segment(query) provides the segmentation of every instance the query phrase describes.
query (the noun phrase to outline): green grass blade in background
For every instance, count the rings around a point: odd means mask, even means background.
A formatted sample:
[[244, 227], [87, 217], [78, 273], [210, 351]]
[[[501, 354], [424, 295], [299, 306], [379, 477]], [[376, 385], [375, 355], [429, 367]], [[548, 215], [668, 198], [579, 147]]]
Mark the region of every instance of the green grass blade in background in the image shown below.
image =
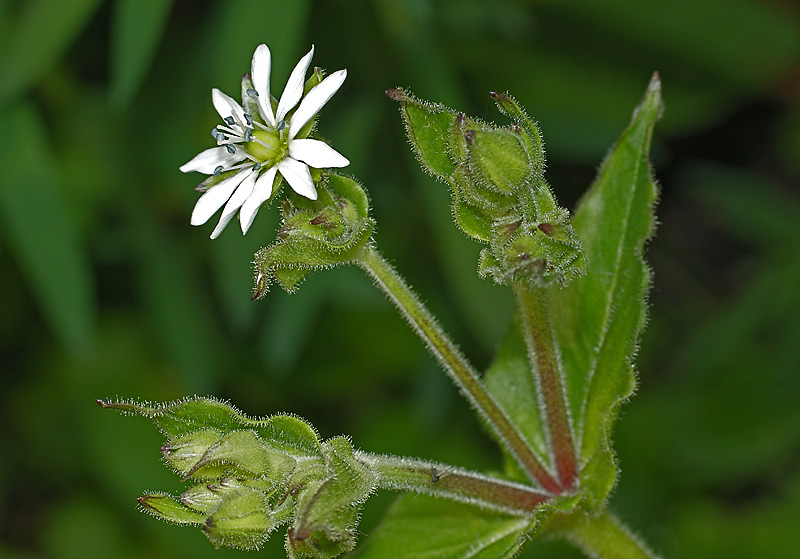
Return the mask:
[[42, 76], [61, 55], [86, 24], [99, 4], [101, 0], [29, 0], [21, 11], [18, 21], [10, 27], [13, 31], [12, 36], [5, 39], [5, 49], [0, 55], [0, 107], [38, 81]]
[[60, 185], [55, 161], [47, 140], [47, 131], [39, 114], [30, 105], [24, 104], [0, 112], [0, 129], [16, 132], [0, 136], [0, 167], [4, 170], [0, 184], [0, 215], [2, 219], [3, 243], [8, 245], [28, 278], [43, 313], [62, 344], [72, 351], [79, 352], [88, 349], [92, 344], [96, 310], [93, 295], [93, 281], [87, 256], [71, 221]]
[[457, 557], [463, 559], [499, 559], [516, 556], [523, 541], [522, 535], [530, 523], [530, 518], [509, 516], [494, 512], [486, 511], [474, 506], [428, 497], [408, 495], [399, 498], [390, 509], [380, 525], [370, 535], [363, 550], [354, 555], [360, 559], [383, 559], [389, 557], [396, 559], [449, 559]]
[[152, 63], [163, 34], [173, 1], [169, 0], [116, 0], [112, 24], [110, 68], [111, 82], [110, 99], [116, 107], [125, 107], [130, 103], [144, 80]]
[[642, 101], [635, 111], [632, 121], [602, 165], [597, 179], [580, 203], [573, 220], [575, 229], [584, 244], [589, 263], [589, 273], [565, 288], [551, 287], [551, 315], [565, 375], [565, 385], [582, 473], [581, 483], [596, 500], [604, 500], [616, 480], [616, 469], [608, 441], [617, 405], [631, 394], [634, 386], [633, 359], [645, 318], [645, 299], [650, 282], [650, 272], [643, 259], [643, 246], [652, 233], [657, 189], [652, 177], [648, 157], [653, 128], [662, 111], [661, 86], [658, 77], [654, 76]]

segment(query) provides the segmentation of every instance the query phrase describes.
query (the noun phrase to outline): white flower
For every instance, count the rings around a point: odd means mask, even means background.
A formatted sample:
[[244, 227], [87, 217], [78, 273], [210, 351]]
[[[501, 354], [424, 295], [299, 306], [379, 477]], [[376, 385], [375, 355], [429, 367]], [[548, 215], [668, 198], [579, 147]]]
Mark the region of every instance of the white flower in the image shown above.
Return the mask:
[[248, 231], [261, 205], [271, 197], [277, 173], [281, 176], [295, 192], [314, 201], [318, 197], [308, 167], [318, 168], [343, 167], [349, 164], [348, 160], [324, 142], [304, 137], [309, 131], [303, 129], [338, 90], [346, 78], [346, 70], [340, 70], [328, 76], [303, 96], [305, 76], [314, 52], [314, 47], [296, 64], [275, 109], [270, 90], [271, 53], [265, 44], [258, 46], [252, 58], [251, 76], [253, 88], [243, 90], [243, 106], [216, 88], [212, 90], [212, 103], [225, 124], [216, 127], [212, 132], [218, 146], [204, 151], [179, 168], [183, 172], [196, 171], [210, 175], [230, 174], [206, 190], [196, 203], [191, 218], [191, 225], [202, 225], [224, 205], [218, 225], [211, 234], [212, 239], [217, 237], [237, 212], [243, 234]]

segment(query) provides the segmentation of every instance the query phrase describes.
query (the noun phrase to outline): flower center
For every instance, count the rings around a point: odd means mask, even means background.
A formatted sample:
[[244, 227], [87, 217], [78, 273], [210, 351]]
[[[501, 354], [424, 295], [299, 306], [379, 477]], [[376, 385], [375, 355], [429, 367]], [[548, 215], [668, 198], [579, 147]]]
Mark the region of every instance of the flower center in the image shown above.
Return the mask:
[[269, 130], [255, 130], [252, 134], [250, 141], [243, 144], [250, 154], [263, 163], [273, 164], [279, 161], [285, 157], [287, 149], [287, 144], [281, 137], [281, 133]]

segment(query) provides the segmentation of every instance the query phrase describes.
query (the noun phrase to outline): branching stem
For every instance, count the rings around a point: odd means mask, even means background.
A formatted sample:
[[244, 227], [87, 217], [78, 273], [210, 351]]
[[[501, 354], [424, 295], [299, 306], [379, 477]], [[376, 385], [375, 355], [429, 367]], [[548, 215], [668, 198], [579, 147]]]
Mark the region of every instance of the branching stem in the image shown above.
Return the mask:
[[411, 458], [372, 454], [358, 451], [355, 456], [360, 460], [369, 464], [379, 475], [379, 487], [386, 489], [413, 492], [470, 504], [483, 508], [520, 516], [526, 516], [532, 514], [536, 506], [548, 499], [550, 495], [525, 485], [487, 476], [482, 474], [434, 462]]
[[562, 493], [562, 486], [545, 468], [529, 444], [485, 388], [477, 373], [396, 271], [378, 252], [372, 245], [366, 245], [358, 262], [372, 277], [380, 289], [384, 291], [428, 347], [467, 399], [487, 421], [532, 480], [541, 485], [544, 490], [556, 494]]

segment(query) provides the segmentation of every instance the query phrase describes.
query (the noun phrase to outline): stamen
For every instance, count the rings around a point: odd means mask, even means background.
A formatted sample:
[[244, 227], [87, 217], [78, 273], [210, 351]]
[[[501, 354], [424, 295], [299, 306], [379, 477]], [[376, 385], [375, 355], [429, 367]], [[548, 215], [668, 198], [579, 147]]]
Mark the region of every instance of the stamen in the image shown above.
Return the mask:
[[233, 144], [225, 144], [226, 150], [227, 150], [229, 154], [234, 154], [236, 150]]
[[216, 176], [220, 174], [223, 170], [223, 166], [222, 165], [218, 165], [214, 170], [213, 174]]
[[256, 98], [259, 96], [258, 92], [254, 89], [247, 89], [246, 92], [247, 95], [252, 98]]
[[235, 124], [235, 120], [233, 116], [228, 116], [230, 117], [226, 117], [223, 119], [228, 125], [232, 126]]
[[254, 121], [253, 124], [256, 127], [258, 127], [263, 130], [269, 130], [269, 127], [268, 127], [260, 122], [256, 121]]

